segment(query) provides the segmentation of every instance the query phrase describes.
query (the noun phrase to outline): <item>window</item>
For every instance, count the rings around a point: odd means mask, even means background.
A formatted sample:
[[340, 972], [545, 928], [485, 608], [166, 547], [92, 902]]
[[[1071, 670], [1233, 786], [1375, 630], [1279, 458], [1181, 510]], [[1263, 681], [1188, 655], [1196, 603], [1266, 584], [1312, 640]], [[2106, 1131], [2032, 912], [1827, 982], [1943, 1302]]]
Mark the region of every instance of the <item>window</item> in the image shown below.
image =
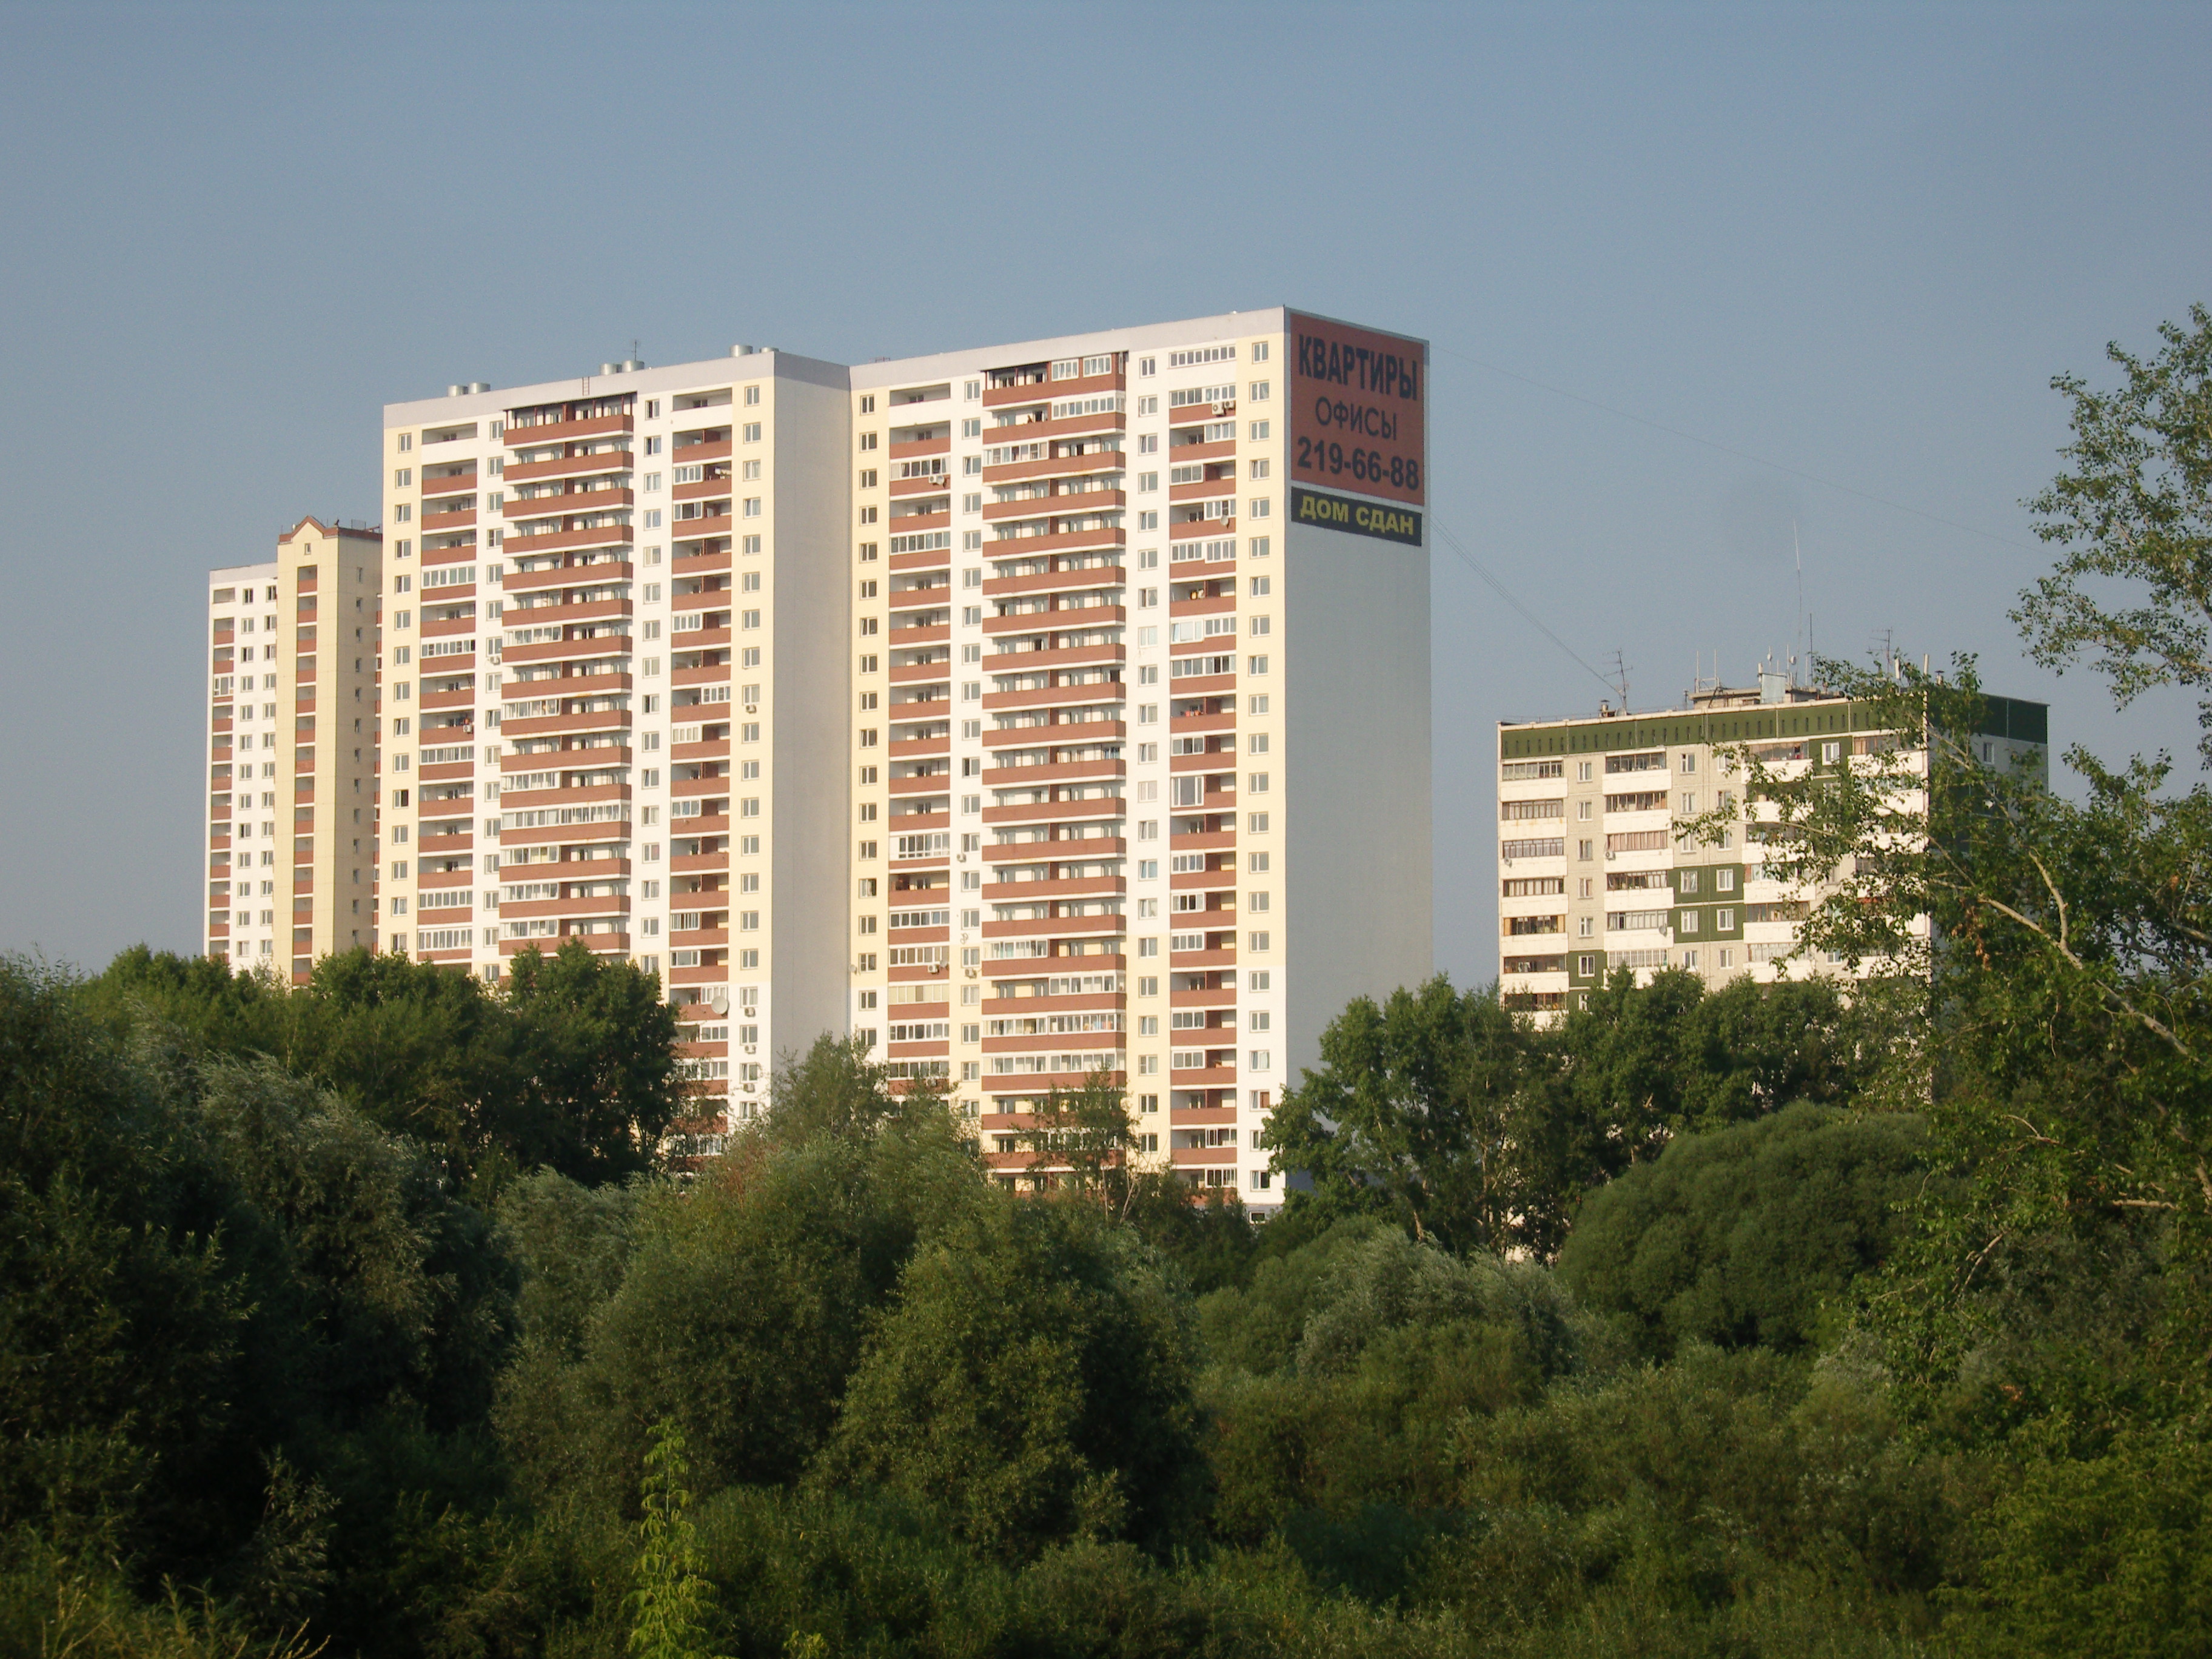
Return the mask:
[[1248, 516], [1255, 520], [1265, 518], [1270, 515], [1271, 503], [1268, 497], [1258, 497], [1250, 499], [1248, 504]]
[[1693, 753], [1685, 752], [1680, 757], [1680, 771], [1686, 775], [1696, 772], [1696, 757]]
[[1248, 947], [1253, 953], [1263, 953], [1270, 949], [1270, 934], [1266, 932], [1254, 932], [1248, 934]]
[[1577, 781], [1588, 782], [1593, 781], [1593, 763], [1588, 760], [1577, 763]]
[[1695, 815], [1697, 809], [1697, 795], [1692, 792], [1684, 792], [1680, 796], [1680, 811], [1682, 816], [1686, 817]]
[[1252, 402], [1266, 401], [1271, 398], [1271, 383], [1266, 380], [1250, 383], [1249, 396], [1249, 400]]
[[1268, 673], [1268, 658], [1264, 655], [1256, 655], [1247, 658], [1247, 673], [1253, 676], [1263, 676]]
[[1137, 474], [1137, 489], [1139, 493], [1148, 493], [1157, 491], [1159, 486], [1158, 482], [1159, 474], [1156, 471], [1143, 471]]
[[1265, 458], [1255, 458], [1249, 462], [1248, 477], [1254, 480], [1267, 479], [1270, 475], [1270, 461]]
[[1716, 872], [1715, 889], [1717, 892], [1733, 892], [1736, 888], [1736, 873], [1733, 869], [1724, 868]]
[[744, 386], [743, 393], [743, 404], [746, 406], [757, 406], [760, 401], [760, 386], [756, 384]]
[[742, 441], [747, 443], [756, 443], [760, 441], [762, 437], [762, 426], [759, 422], [744, 423], [741, 430]]
[[1271, 617], [1263, 615], [1252, 617], [1249, 620], [1249, 631], [1252, 636], [1265, 636], [1271, 634]]

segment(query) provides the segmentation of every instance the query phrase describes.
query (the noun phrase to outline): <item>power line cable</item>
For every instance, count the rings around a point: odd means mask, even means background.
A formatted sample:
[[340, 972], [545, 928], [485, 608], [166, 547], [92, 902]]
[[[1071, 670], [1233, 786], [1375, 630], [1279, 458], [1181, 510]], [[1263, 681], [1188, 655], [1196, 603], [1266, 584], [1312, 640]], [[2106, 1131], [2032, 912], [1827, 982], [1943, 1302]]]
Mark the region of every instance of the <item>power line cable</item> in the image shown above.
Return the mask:
[[1429, 525], [1472, 570], [1515, 611], [1611, 692], [1618, 690], [1601, 672], [1584, 659], [1516, 597], [1492, 572], [1472, 556], [1456, 537], [1431, 511], [1429, 516]]
[[1510, 380], [1585, 405], [1630, 422], [1760, 465], [1814, 484], [2023, 551], [2036, 552], [2042, 550], [2003, 535], [1959, 521], [1765, 458], [1719, 441], [1663, 423], [1502, 367], [1455, 347], [1431, 342], [1435, 349]]

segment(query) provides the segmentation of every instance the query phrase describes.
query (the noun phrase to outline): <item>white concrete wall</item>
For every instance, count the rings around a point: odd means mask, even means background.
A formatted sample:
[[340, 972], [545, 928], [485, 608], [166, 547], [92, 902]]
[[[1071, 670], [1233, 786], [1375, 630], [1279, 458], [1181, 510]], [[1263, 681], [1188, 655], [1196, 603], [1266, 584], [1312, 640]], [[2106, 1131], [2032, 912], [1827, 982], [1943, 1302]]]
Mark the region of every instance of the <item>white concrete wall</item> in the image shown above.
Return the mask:
[[843, 367], [779, 354], [775, 358], [772, 615], [764, 695], [775, 699], [769, 731], [769, 910], [772, 931], [768, 974], [775, 1009], [772, 1041], [778, 1053], [803, 1052], [823, 1031], [846, 1031], [854, 868], [852, 711], [854, 693], [853, 577], [849, 549], [852, 503], [848, 380]]
[[1273, 649], [1284, 751], [1276, 760], [1275, 838], [1284, 861], [1288, 948], [1278, 944], [1276, 970], [1286, 981], [1288, 1076], [1316, 1063], [1320, 1033], [1352, 997], [1418, 984], [1432, 972], [1429, 550], [1423, 548], [1287, 523], [1279, 532], [1279, 629]]

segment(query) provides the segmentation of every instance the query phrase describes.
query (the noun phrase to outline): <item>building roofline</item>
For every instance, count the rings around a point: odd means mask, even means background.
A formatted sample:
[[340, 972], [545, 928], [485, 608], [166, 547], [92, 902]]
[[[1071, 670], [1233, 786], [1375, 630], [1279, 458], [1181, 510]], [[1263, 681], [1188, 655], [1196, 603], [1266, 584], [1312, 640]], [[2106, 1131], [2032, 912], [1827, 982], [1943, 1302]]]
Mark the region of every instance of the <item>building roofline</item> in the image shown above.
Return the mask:
[[310, 526], [324, 536], [349, 536], [381, 541], [382, 538], [381, 527], [360, 525], [349, 525], [341, 520], [334, 520], [326, 523], [312, 514], [304, 515], [289, 528], [281, 532], [277, 538], [279, 546], [287, 544]]
[[623, 392], [671, 392], [721, 380], [779, 377], [865, 392], [908, 380], [978, 370], [980, 356], [1006, 363], [1101, 351], [1193, 344], [1235, 337], [1285, 333], [1293, 315], [1353, 327], [1421, 347], [1425, 360], [1430, 342], [1420, 337], [1357, 321], [1279, 305], [1197, 317], [1135, 323], [1078, 333], [979, 344], [849, 365], [768, 348], [743, 356], [718, 356], [614, 374], [559, 378], [478, 392], [390, 401], [383, 405], [386, 427], [499, 417], [514, 406]]

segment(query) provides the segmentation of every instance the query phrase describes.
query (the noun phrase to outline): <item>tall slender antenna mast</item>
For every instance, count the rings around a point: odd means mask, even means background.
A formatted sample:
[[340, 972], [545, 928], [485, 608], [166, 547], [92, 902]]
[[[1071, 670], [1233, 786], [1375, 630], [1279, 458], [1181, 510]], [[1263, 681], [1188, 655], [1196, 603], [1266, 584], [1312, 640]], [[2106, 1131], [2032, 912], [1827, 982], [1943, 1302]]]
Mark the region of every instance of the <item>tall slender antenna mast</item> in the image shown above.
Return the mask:
[[1796, 576], [1798, 622], [1796, 653], [1802, 660], [1806, 647], [1802, 545], [1799, 536], [1797, 521], [1793, 519], [1792, 526], [1793, 545]]

